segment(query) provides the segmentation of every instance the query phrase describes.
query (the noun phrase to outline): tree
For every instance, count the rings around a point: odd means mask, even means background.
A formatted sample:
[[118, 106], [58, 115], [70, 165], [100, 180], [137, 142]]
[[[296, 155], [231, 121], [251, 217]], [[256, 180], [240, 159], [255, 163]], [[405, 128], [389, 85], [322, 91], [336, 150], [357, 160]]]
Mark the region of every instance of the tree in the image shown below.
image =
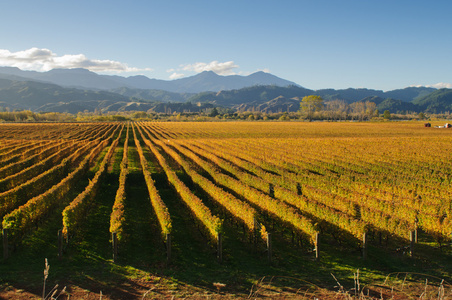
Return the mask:
[[300, 103], [300, 110], [305, 113], [310, 122], [311, 120], [312, 122], [313, 115], [315, 111], [320, 111], [323, 107], [323, 98], [320, 96], [314, 95], [310, 95], [308, 96], [303, 97]]
[[219, 115], [219, 113], [216, 107], [214, 107], [211, 111], [209, 115], [211, 117], [217, 117], [215, 116]]
[[366, 113], [368, 120], [371, 120], [372, 118], [375, 114], [376, 108], [376, 104], [374, 102], [366, 101], [365, 103], [366, 109]]
[[385, 110], [383, 114], [383, 118], [386, 119], [391, 119], [391, 115], [389, 110]]
[[353, 112], [354, 116], [358, 117], [360, 121], [363, 121], [366, 114], [366, 106], [364, 102], [360, 101], [349, 104], [351, 105], [350, 106], [350, 107]]
[[329, 119], [334, 121], [339, 120], [346, 119], [347, 117], [347, 111], [348, 107], [345, 101], [341, 100], [331, 100], [333, 101], [325, 102], [325, 107], [326, 114]]

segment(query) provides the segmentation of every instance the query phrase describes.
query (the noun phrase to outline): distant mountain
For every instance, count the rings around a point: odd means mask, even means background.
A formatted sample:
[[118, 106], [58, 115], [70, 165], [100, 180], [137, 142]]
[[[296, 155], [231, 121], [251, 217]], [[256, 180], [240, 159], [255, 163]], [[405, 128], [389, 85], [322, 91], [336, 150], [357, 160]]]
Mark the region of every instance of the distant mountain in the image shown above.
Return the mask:
[[418, 106], [420, 111], [424, 111], [430, 113], [437, 113], [449, 111], [452, 111], [452, 89], [439, 89], [423, 97], [415, 99], [411, 102], [415, 105]]
[[316, 90], [315, 94], [320, 96], [326, 100], [343, 100], [349, 103], [360, 101], [365, 98], [370, 97], [378, 96], [379, 97], [386, 98], [383, 91], [377, 90], [359, 88], [357, 89], [349, 88], [347, 89], [336, 90], [332, 89], [326, 89]]
[[51, 104], [60, 103], [66, 103], [82, 101], [104, 101], [106, 100], [115, 102], [120, 101], [129, 101], [129, 98], [118, 94], [104, 91], [97, 91], [83, 90], [72, 88], [64, 88], [58, 85], [32, 81], [13, 81], [5, 79], [0, 79], [0, 102], [3, 102], [3, 105], [16, 109], [27, 109], [39, 111], [41, 107], [45, 107]]
[[288, 99], [283, 96], [280, 96], [268, 101], [261, 103], [257, 101], [249, 103], [245, 103], [237, 106], [237, 110], [242, 111], [256, 111], [268, 113], [289, 112], [295, 112], [299, 110], [300, 106], [300, 98], [296, 97], [294, 98]]
[[[72, 87], [85, 89], [106, 90], [118, 87], [119, 83], [113, 79], [115, 76], [108, 76], [100, 75], [82, 68], [70, 69], [54, 69], [47, 72], [23, 71], [17, 68], [9, 67], [0, 67], [0, 74], [17, 76], [28, 80], [36, 81], [54, 84], [64, 87]], [[17, 80], [17, 78], [12, 77], [11, 80]]]
[[[65, 87], [73, 87], [86, 89], [105, 90], [115, 89], [123, 87], [143, 89], [154, 89], [180, 93], [197, 93], [205, 91], [215, 91], [236, 89], [256, 85], [270, 85], [283, 86], [296, 85], [295, 83], [280, 78], [269, 73], [259, 72], [246, 76], [235, 75], [225, 76], [221, 76], [211, 71], [206, 71], [193, 76], [188, 77], [175, 80], [165, 80], [151, 79], [145, 76], [136, 76], [126, 77], [106, 75], [100, 75], [85, 69], [54, 69], [47, 72], [25, 71], [12, 67], [0, 67], [0, 78], [15, 80], [19, 78], [25, 78], [28, 80], [38, 81], [56, 84]], [[5, 78], [5, 75], [10, 75], [15, 77]]]
[[[16, 68], [0, 68], [0, 108], [19, 109], [27, 109], [35, 111], [54, 111], [75, 113], [86, 110], [114, 111], [151, 110], [162, 112], [172, 112], [194, 111], [215, 106], [241, 110], [253, 110], [265, 112], [281, 112], [298, 110], [301, 99], [308, 95], [321, 95], [326, 101], [339, 99], [351, 103], [358, 101], [370, 101], [376, 103], [380, 112], [388, 109], [391, 113], [404, 112], [421, 112], [440, 113], [452, 110], [452, 89], [437, 89], [422, 87], [412, 87], [384, 92], [379, 90], [363, 89], [350, 89], [336, 90], [332, 89], [310, 90], [297, 85], [279, 86], [275, 84], [267, 85], [256, 84], [242, 88], [212, 92], [207, 91], [196, 93], [181, 93], [155, 89], [143, 89], [125, 86], [110, 88], [115, 85], [122, 85], [124, 80], [134, 81], [136, 85], [145, 85], [155, 81], [143, 76], [124, 77], [99, 75], [83, 69], [65, 70], [54, 70], [44, 73], [29, 71], [22, 71]], [[222, 87], [269, 81], [278, 83], [278, 78], [270, 74], [260, 72], [246, 76], [220, 76], [212, 72], [204, 72], [197, 75], [175, 81], [162, 81], [166, 84], [177, 82], [181, 89], [186, 90], [194, 86], [200, 88], [210, 86]], [[59, 81], [62, 85], [77, 84], [102, 86], [110, 90], [98, 90], [83, 88], [65, 87], [47, 82], [46, 80]], [[40, 78], [33, 81], [25, 76]]]
[[233, 107], [246, 103], [254, 103], [255, 106], [281, 96], [287, 98], [302, 97], [316, 93], [315, 91], [296, 86], [280, 87], [271, 85], [269, 86], [255, 86], [239, 89], [237, 90], [223, 91], [216, 93], [208, 92], [200, 93], [188, 99], [192, 102], [209, 102], [220, 106]]
[[378, 105], [384, 101], [385, 99], [381, 97], [377, 96], [370, 96], [372, 97], [367, 97], [360, 100], [362, 102], [372, 102], [376, 104], [377, 105]]
[[384, 98], [391, 98], [396, 99], [407, 102], [410, 102], [416, 99], [421, 98], [437, 90], [438, 89], [426, 87], [406, 87], [408, 88], [394, 90], [385, 92], [384, 94]]
[[173, 102], [184, 102], [186, 101], [195, 94], [189, 93], [180, 93], [170, 92], [162, 90], [146, 89], [140, 89], [124, 87], [110, 90], [112, 92], [131, 98], [142, 100], [152, 101]]
[[380, 113], [382, 113], [386, 110], [388, 110], [392, 113], [397, 113], [410, 111], [413, 112], [419, 112], [419, 107], [416, 105], [410, 102], [406, 102], [401, 100], [389, 98], [388, 98], [378, 104], [377, 105], [377, 109], [378, 109]]

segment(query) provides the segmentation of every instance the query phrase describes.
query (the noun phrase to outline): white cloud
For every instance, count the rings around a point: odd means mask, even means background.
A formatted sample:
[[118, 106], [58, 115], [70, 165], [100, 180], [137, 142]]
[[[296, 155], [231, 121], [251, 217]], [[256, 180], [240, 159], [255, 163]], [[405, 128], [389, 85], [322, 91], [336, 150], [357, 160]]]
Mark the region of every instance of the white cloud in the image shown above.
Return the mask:
[[174, 73], [169, 76], [170, 79], [177, 79], [181, 78], [185, 76], [185, 74], [179, 73], [174, 72]]
[[443, 88], [452, 88], [452, 83], [446, 83], [440, 82], [442, 83], [438, 83], [431, 85], [426, 86], [428, 87], [432, 87], [440, 89]]
[[198, 62], [193, 64], [183, 65], [181, 66], [183, 70], [188, 71], [193, 71], [199, 73], [205, 71], [212, 71], [220, 75], [232, 75], [237, 74], [232, 70], [234, 69], [240, 67], [233, 62], [233, 61], [222, 62], [214, 61], [213, 61], [209, 63]]
[[152, 71], [152, 69], [148, 68], [143, 69], [130, 67], [123, 63], [117, 61], [90, 59], [83, 54], [59, 56], [48, 49], [31, 48], [27, 50], [15, 52], [11, 52], [8, 50], [0, 49], [0, 65], [5, 66], [17, 67], [23, 70], [46, 71], [57, 68], [84, 68], [96, 72], [112, 72], [116, 73], [127, 72]]

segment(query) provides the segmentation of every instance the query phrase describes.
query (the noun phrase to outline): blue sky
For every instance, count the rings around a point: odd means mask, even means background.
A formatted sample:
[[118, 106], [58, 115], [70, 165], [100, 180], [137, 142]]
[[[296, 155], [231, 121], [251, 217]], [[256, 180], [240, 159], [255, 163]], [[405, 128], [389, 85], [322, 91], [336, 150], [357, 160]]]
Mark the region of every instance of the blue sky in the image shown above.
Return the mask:
[[360, 87], [388, 90], [416, 85], [443, 87], [452, 87], [452, 1], [359, 0], [300, 0], [296, 1], [216, 0], [109, 1], [101, 0], [53, 1], [13, 0], [0, 2], [0, 66], [16, 66], [22, 69], [44, 71], [54, 68], [84, 67], [99, 73], [126, 76], [141, 74], [154, 78], [169, 80], [193, 75], [204, 70], [212, 70], [221, 75], [246, 75], [263, 70], [311, 89]]

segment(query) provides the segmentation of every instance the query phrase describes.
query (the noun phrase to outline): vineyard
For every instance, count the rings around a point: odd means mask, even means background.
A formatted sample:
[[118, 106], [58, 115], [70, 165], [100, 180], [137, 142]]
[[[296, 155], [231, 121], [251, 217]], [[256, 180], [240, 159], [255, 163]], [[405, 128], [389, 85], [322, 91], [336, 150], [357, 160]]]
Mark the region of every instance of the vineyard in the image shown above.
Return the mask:
[[[451, 281], [452, 197], [452, 131], [424, 127], [418, 122], [390, 123], [219, 122], [199, 123], [174, 122], [114, 122], [116, 123], [0, 124], [0, 209], [3, 259], [0, 265], [0, 283], [25, 285], [27, 281], [37, 281], [44, 258], [54, 259], [57, 270], [54, 279], [60, 275], [74, 285], [101, 286], [106, 290], [117, 284], [94, 283], [108, 272], [107, 282], [127, 282], [127, 266], [134, 268], [134, 277], [147, 277], [153, 284], [157, 273], [160, 278], [172, 278], [181, 284], [212, 288], [213, 282], [225, 282], [227, 291], [241, 295], [262, 276], [283, 276], [315, 281], [316, 285], [332, 280], [330, 273], [343, 274], [361, 269], [370, 280], [394, 272], [417, 272]], [[290, 290], [288, 283], [278, 283], [278, 289]], [[19, 272], [24, 278], [14, 277]]]

